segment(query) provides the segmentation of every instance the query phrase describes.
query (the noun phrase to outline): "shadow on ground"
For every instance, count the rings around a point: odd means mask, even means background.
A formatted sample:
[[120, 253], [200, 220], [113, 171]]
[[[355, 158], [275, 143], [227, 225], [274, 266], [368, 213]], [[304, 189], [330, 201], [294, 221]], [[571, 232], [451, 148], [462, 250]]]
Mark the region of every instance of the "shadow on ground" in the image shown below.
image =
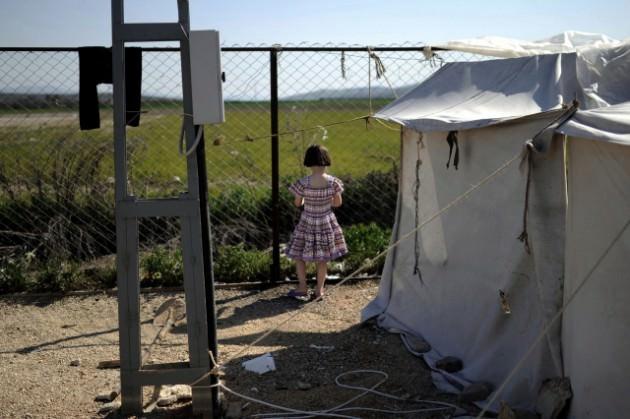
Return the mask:
[[[244, 306], [228, 306], [220, 300], [217, 301], [217, 329], [225, 329], [241, 325], [251, 320], [267, 318], [272, 318], [285, 313], [298, 310], [304, 306], [304, 302], [284, 296], [276, 296], [267, 298], [263, 297], [251, 303]], [[185, 322], [172, 329], [172, 333], [187, 333]], [[233, 300], [227, 301], [232, 302]]]

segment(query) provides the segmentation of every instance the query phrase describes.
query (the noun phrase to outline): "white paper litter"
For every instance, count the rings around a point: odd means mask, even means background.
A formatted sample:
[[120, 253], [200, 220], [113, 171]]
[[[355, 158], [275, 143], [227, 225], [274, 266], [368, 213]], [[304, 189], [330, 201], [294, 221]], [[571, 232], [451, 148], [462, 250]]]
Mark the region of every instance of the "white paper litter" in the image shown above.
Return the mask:
[[254, 372], [259, 374], [263, 374], [270, 371], [274, 371], [276, 369], [274, 359], [270, 353], [266, 353], [266, 354], [250, 360], [242, 362], [242, 365], [246, 370]]

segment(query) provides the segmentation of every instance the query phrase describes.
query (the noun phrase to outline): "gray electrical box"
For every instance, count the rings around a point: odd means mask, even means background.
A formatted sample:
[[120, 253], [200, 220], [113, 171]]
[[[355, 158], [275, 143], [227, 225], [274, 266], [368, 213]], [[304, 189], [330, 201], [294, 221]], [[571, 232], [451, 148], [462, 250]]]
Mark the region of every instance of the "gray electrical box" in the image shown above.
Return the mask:
[[190, 31], [190, 56], [192, 87], [193, 115], [193, 123], [196, 125], [221, 123], [225, 121], [222, 88], [221, 54], [219, 36], [219, 32], [214, 30]]

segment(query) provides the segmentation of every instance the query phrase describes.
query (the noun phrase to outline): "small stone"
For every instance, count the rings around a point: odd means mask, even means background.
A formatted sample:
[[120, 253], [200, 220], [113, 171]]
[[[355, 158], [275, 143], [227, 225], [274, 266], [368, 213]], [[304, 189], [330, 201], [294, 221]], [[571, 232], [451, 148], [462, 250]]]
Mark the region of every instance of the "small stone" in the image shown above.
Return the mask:
[[97, 368], [100, 369], [108, 369], [119, 368], [120, 366], [120, 360], [112, 360], [110, 361], [102, 361], [98, 363]]
[[118, 395], [118, 391], [109, 391], [111, 392], [106, 392], [98, 394], [95, 398], [95, 401], [100, 402], [110, 402], [114, 400], [115, 400]]
[[308, 383], [309, 382], [298, 381], [297, 384], [297, 388], [300, 390], [305, 391], [309, 390], [313, 387], [312, 384]]
[[431, 351], [431, 345], [422, 338], [420, 337], [409, 335], [405, 335], [405, 339], [411, 350], [418, 353], [425, 353]]
[[492, 393], [493, 389], [493, 385], [489, 383], [480, 382], [478, 383], [474, 383], [464, 388], [459, 397], [461, 401], [466, 402], [470, 402], [481, 401], [486, 400], [488, 396]]
[[70, 366], [77, 367], [81, 365], [81, 361], [77, 359], [78, 360], [74, 360], [70, 362]]
[[441, 359], [436, 362], [436, 368], [443, 370], [447, 372], [452, 373], [459, 371], [463, 368], [463, 363], [459, 358], [448, 356]]
[[226, 413], [225, 415], [226, 419], [238, 419], [242, 417], [242, 404], [239, 402], [229, 402], [227, 408]]
[[158, 406], [162, 407], [169, 406], [177, 402], [178, 400], [177, 396], [172, 394], [168, 396], [158, 399], [157, 404]]
[[105, 414], [118, 409], [120, 408], [121, 403], [117, 401], [107, 403], [101, 406], [101, 407], [98, 412], [100, 414]]
[[181, 384], [179, 385], [175, 385], [171, 387], [171, 394], [175, 395], [177, 397], [177, 401], [182, 402], [188, 401], [192, 399], [192, 390], [190, 386]]
[[568, 378], [557, 377], [545, 380], [540, 388], [536, 403], [536, 412], [540, 414], [542, 419], [556, 419], [563, 410], [568, 401], [572, 396], [570, 381]]

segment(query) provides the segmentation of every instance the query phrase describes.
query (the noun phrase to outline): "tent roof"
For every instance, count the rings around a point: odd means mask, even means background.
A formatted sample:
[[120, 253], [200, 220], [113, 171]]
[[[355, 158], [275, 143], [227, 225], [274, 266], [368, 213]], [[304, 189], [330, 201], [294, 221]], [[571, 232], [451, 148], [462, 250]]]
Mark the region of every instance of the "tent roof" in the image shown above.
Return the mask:
[[472, 62], [456, 62], [447, 64], [414, 89], [377, 112], [374, 117], [395, 122], [418, 131], [446, 131], [479, 128], [559, 109], [577, 99], [581, 109], [592, 109], [630, 101], [630, 43], [610, 48], [591, 48], [582, 52], [550, 54]]
[[576, 76], [576, 53], [569, 53], [473, 62], [457, 62], [447, 64], [424, 82], [403, 96], [376, 113], [375, 117], [396, 122], [419, 131], [442, 131], [477, 128], [561, 108], [563, 104], [571, 102], [581, 91]]
[[615, 143], [630, 146], [630, 102], [626, 102], [608, 107], [589, 110], [579, 110], [567, 121], [556, 130], [570, 136]]
[[435, 44], [436, 47], [495, 57], [510, 58], [544, 54], [583, 51], [593, 48], [610, 48], [618, 46], [629, 40], [621, 41], [611, 38], [604, 34], [575, 31], [566, 31], [540, 41], [526, 41], [517, 39], [493, 36], [450, 41], [442, 44]]

